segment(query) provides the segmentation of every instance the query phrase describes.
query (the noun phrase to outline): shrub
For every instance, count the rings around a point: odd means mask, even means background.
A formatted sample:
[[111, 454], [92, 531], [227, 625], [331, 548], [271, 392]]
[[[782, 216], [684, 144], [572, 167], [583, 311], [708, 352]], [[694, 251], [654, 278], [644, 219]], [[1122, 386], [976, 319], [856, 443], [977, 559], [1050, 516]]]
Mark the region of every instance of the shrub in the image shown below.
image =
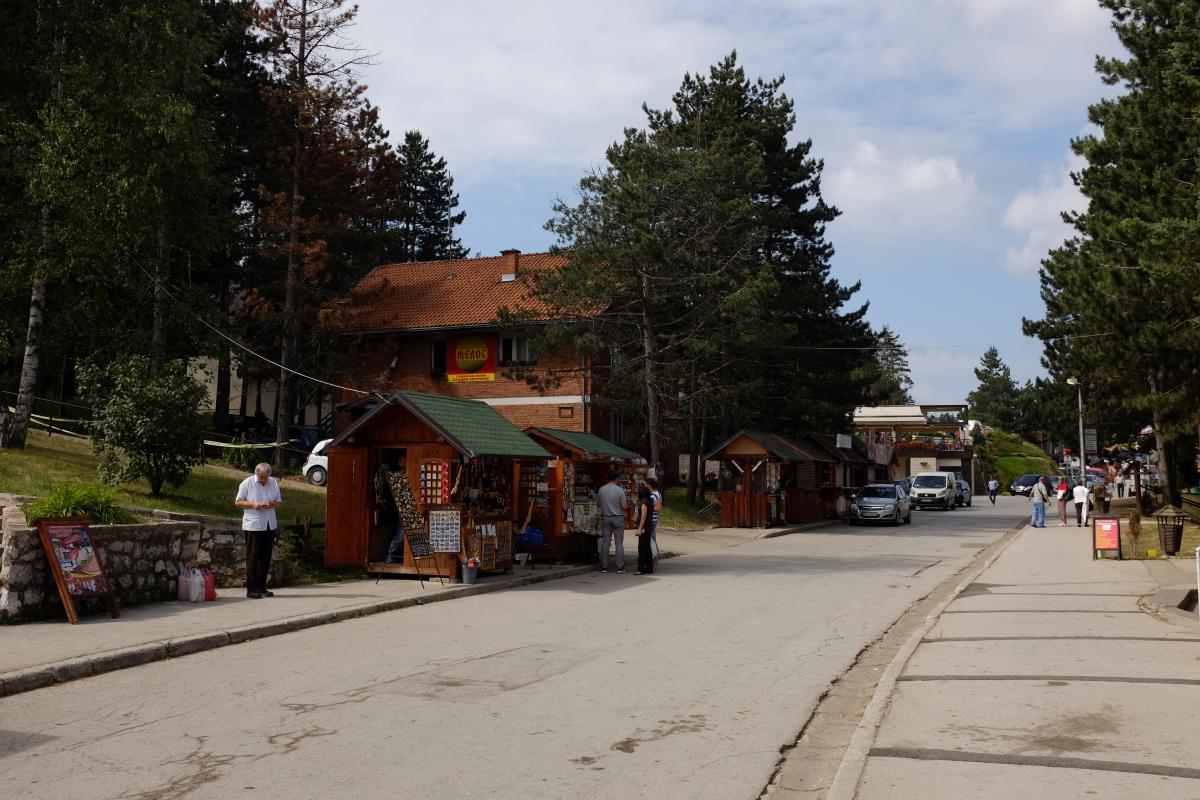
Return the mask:
[[111, 484], [140, 479], [148, 481], [153, 496], [159, 496], [164, 483], [177, 488], [185, 481], [193, 466], [201, 462], [204, 424], [198, 408], [207, 395], [204, 386], [188, 375], [182, 361], [168, 362], [156, 370], [150, 359], [143, 356], [125, 356], [103, 367], [93, 363], [85, 363], [79, 369], [80, 383], [84, 396], [93, 406], [93, 420], [90, 426], [93, 453], [100, 458], [99, 474], [102, 480]]
[[[245, 472], [253, 472], [258, 463], [264, 461], [261, 449], [256, 447], [252, 448], [246, 447], [234, 447], [230, 448], [222, 448], [221, 459], [223, 463]], [[246, 444], [247, 440], [239, 437], [233, 444]]]
[[117, 505], [116, 490], [98, 483], [60, 483], [53, 486], [47, 496], [25, 507], [26, 519], [31, 522], [41, 517], [64, 517], [87, 516], [95, 524], [112, 524], [133, 522], [137, 519], [131, 512]]

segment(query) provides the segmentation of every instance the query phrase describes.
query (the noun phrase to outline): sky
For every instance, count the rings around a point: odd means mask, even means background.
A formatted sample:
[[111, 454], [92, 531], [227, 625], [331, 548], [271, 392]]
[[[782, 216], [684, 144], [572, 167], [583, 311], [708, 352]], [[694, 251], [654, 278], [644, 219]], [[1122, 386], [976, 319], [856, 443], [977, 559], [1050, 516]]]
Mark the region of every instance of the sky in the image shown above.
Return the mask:
[[555, 199], [573, 200], [580, 177], [603, 162], [605, 148], [629, 126], [645, 125], [641, 107], [666, 108], [685, 73], [702, 73], [734, 49], [749, 78], [785, 76], [784, 92], [796, 102], [795, 140], [812, 139], [814, 156], [824, 160], [823, 193], [843, 214], [828, 229], [834, 277], [847, 284], [862, 282], [856, 300], [870, 303], [868, 318], [875, 329], [888, 324], [908, 347], [916, 402], [958, 403], [977, 385], [972, 371], [989, 345], [995, 345], [1019, 382], [1042, 375], [1041, 345], [1021, 334], [1021, 318], [1041, 316], [1037, 269], [1044, 254], [1070, 234], [1060, 215], [1083, 204], [1068, 174], [1079, 165], [1070, 152], [1070, 139], [1090, 131], [1086, 106], [1111, 93], [1094, 72], [1095, 57], [1121, 54], [1109, 16], [1094, 0], [686, 0], [607, 0], [603, 3], [556, 0], [451, 0], [422, 4], [363, 0], [352, 36], [375, 57], [359, 76], [394, 138], [417, 128], [446, 159], [467, 218], [457, 232], [471, 252], [489, 256], [511, 247], [527, 252], [546, 250], [554, 240], [543, 228]]

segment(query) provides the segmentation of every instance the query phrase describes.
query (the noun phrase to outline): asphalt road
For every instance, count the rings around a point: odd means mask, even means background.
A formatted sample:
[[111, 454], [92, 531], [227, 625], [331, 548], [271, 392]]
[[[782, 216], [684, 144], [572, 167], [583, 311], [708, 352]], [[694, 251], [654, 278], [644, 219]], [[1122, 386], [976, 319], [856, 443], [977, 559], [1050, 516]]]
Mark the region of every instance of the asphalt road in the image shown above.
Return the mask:
[[587, 798], [756, 798], [831, 680], [915, 601], [963, 566], [1024, 514], [1026, 503], [1001, 497], [1000, 506], [914, 514], [913, 525], [890, 528], [839, 527], [754, 542], [666, 561], [660, 576], [598, 574], [379, 615], [112, 673], [0, 700], [0, 781], [6, 798], [164, 800], [183, 798]]

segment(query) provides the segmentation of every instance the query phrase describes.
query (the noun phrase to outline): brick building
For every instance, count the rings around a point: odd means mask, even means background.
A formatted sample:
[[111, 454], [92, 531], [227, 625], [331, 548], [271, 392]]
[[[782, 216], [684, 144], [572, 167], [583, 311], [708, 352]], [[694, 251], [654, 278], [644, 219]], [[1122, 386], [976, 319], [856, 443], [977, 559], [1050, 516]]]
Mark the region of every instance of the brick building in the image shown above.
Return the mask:
[[[552, 353], [532, 353], [529, 344], [531, 330], [503, 330], [495, 323], [500, 307], [538, 312], [538, 304], [529, 298], [521, 276], [528, 271], [561, 268], [568, 256], [548, 253], [523, 254], [517, 250], [505, 250], [500, 256], [442, 261], [391, 264], [378, 267], [360, 282], [339, 312], [346, 335], [346, 365], [339, 383], [385, 396], [396, 389], [483, 400], [520, 428], [538, 426], [585, 431], [608, 437], [612, 428], [608, 413], [596, 414], [591, 405], [593, 373], [571, 348]], [[351, 420], [377, 401], [354, 393], [340, 392], [335, 431], [343, 430]], [[543, 393], [512, 372], [519, 368], [536, 375], [561, 375], [561, 382]]]

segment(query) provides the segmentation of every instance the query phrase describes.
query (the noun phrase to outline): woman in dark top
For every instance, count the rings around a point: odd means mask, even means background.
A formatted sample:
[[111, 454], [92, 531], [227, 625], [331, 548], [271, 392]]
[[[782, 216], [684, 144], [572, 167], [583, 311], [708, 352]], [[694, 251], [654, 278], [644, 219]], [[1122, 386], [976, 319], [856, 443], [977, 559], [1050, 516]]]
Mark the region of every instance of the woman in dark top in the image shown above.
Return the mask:
[[638, 561], [636, 575], [653, 574], [653, 556], [651, 543], [654, 532], [654, 503], [649, 486], [644, 482], [638, 489], [638, 528], [636, 534], [638, 538]]

